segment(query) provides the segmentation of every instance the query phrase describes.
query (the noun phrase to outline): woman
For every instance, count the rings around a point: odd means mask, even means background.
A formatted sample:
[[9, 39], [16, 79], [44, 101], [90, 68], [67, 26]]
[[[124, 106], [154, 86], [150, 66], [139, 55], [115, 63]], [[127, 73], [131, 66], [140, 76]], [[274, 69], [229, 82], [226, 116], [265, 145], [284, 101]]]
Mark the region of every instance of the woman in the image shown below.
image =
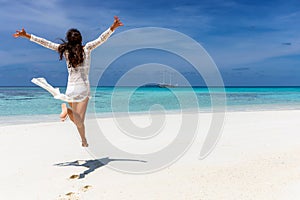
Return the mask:
[[18, 31], [13, 35], [15, 38], [22, 37], [29, 39], [31, 41], [50, 49], [57, 51], [60, 56], [60, 60], [65, 57], [69, 75], [67, 87], [65, 94], [61, 94], [58, 88], [54, 88], [50, 85], [47, 82], [44, 78], [35, 78], [31, 81], [47, 90], [56, 98], [68, 102], [70, 108], [68, 108], [64, 102], [61, 106], [62, 110], [60, 117], [63, 122], [68, 116], [77, 128], [81, 138], [83, 147], [88, 147], [87, 138], [86, 140], [84, 121], [87, 107], [90, 96], [90, 88], [88, 76], [91, 58], [91, 51], [106, 41], [116, 28], [123, 25], [117, 16], [114, 17], [114, 22], [109, 29], [102, 33], [96, 40], [89, 42], [84, 46], [82, 44], [82, 37], [80, 32], [75, 29], [70, 29], [66, 35], [66, 40], [61, 44], [54, 43], [47, 40], [28, 33], [23, 29]]

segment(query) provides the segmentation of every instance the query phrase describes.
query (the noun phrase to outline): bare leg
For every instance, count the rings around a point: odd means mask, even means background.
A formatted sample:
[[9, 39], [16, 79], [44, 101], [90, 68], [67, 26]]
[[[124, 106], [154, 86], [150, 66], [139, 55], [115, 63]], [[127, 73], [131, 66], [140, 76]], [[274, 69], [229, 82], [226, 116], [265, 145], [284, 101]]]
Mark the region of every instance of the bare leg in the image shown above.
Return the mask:
[[71, 102], [67, 103], [69, 104], [71, 108], [67, 108], [67, 113], [71, 121], [75, 124], [75, 121], [73, 115], [72, 106], [73, 108], [73, 103], [69, 103]]
[[71, 120], [76, 126], [81, 138], [83, 147], [87, 147], [88, 145], [87, 140], [85, 134], [85, 124], [84, 126], [85, 115], [88, 103], [88, 99], [87, 97], [84, 101], [76, 103], [69, 103], [72, 109], [68, 108], [67, 109], [67, 113]]

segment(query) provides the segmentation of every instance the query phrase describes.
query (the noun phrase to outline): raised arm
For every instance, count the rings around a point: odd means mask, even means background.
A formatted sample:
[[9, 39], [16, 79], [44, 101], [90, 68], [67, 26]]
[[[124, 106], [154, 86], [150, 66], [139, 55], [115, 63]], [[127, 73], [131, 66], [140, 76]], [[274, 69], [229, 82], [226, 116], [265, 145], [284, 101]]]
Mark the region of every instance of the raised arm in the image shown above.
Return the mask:
[[55, 43], [47, 40], [43, 38], [38, 37], [32, 34], [28, 34], [24, 29], [23, 27], [21, 31], [17, 30], [15, 34], [12, 35], [16, 38], [21, 37], [29, 39], [29, 40], [38, 44], [42, 46], [53, 50], [58, 51], [58, 48], [60, 44]]
[[120, 26], [123, 26], [123, 24], [116, 15], [114, 18], [114, 22], [109, 29], [108, 29], [99, 36], [96, 40], [89, 42], [85, 45], [85, 49], [86, 48], [90, 50], [92, 50], [96, 48], [105, 42], [110, 36], [114, 31], [114, 30]]

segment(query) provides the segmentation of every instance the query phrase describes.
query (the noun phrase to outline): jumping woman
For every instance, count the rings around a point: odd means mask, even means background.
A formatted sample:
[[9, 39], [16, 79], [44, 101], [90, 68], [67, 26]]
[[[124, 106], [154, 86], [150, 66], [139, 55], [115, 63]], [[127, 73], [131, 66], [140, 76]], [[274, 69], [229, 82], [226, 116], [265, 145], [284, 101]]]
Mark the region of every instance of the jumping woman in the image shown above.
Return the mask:
[[71, 29], [66, 32], [66, 41], [63, 40], [63, 44], [58, 44], [36, 36], [32, 34], [28, 34], [24, 29], [18, 30], [12, 35], [16, 38], [23, 37], [42, 46], [56, 51], [59, 53], [60, 59], [65, 58], [69, 73], [67, 87], [65, 94], [61, 94], [58, 88], [54, 88], [50, 85], [47, 82], [44, 78], [33, 78], [32, 82], [40, 86], [50, 92], [56, 99], [60, 99], [68, 103], [70, 107], [69, 107], [64, 103], [61, 104], [62, 111], [60, 115], [61, 121], [65, 121], [68, 116], [76, 126], [81, 138], [83, 147], [88, 147], [88, 143], [85, 134], [85, 126], [84, 124], [86, 111], [90, 95], [89, 73], [91, 58], [91, 51], [99, 46], [109, 38], [116, 28], [123, 25], [119, 18], [115, 16], [113, 24], [95, 40], [90, 42], [83, 46], [81, 33], [76, 29]]

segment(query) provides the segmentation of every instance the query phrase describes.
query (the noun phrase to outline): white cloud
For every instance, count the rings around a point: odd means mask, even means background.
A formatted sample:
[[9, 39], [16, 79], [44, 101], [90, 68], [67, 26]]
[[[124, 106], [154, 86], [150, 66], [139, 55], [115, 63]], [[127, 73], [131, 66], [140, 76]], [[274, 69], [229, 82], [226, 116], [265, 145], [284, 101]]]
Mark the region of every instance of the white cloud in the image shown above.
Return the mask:
[[[299, 54], [300, 50], [300, 40], [297, 38], [280, 37], [280, 34], [270, 34], [259, 37], [252, 37], [249, 34], [249, 38], [222, 37], [215, 38], [215, 41], [221, 45], [216, 44], [212, 47], [208, 48], [208, 50], [218, 65], [223, 68], [230, 68], [234, 66], [239, 66], [248, 65], [277, 57]], [[292, 45], [286, 46], [282, 45], [282, 41], [287, 41], [292, 43]]]
[[[113, 21], [113, 14], [117, 12], [116, 10], [112, 10], [98, 7], [85, 9], [78, 7], [69, 3], [67, 4], [57, 0], [40, 0], [38, 1], [32, 0], [28, 1], [11, 1], [1, 6], [0, 11], [1, 9], [0, 16], [1, 24], [6, 24], [6, 26], [0, 26], [0, 32], [5, 32], [10, 30], [14, 30], [17, 28], [22, 28], [19, 26], [24, 26], [30, 28], [32, 31], [41, 33], [46, 32], [53, 35], [59, 33], [65, 33], [66, 30], [72, 27], [78, 28], [76, 27], [82, 28], [91, 29], [89, 21], [95, 21], [99, 20], [98, 24], [94, 24], [94, 26], [101, 26], [100, 20], [105, 21], [109, 18], [111, 24]], [[94, 16], [97, 15], [97, 18]]]
[[[225, 18], [222, 20], [219, 16], [214, 16], [220, 21], [220, 25], [223, 22], [227, 24], [231, 22], [228, 27], [224, 26], [224, 30], [219, 28], [211, 35], [206, 35], [205, 38], [200, 38], [204, 43], [204, 45], [209, 51], [219, 67], [225, 68], [229, 68], [236, 66], [250, 65], [259, 62], [278, 57], [299, 54], [300, 50], [300, 40], [299, 35], [300, 27], [295, 25], [300, 23], [300, 12], [290, 12], [284, 11], [280, 12], [280, 3], [277, 8], [273, 7], [261, 6], [264, 8], [257, 7], [257, 10], [260, 9], [264, 10], [264, 13], [257, 11], [258, 15], [242, 15], [237, 19], [230, 20]], [[251, 8], [256, 8], [254, 5], [250, 6], [241, 4], [237, 4], [234, 6], [242, 12], [245, 8], [247, 12]], [[285, 42], [292, 43], [288, 47], [281, 44]], [[259, 18], [259, 15], [263, 15], [264, 17]], [[213, 23], [217, 23], [215, 20]]]
[[[196, 1], [192, 4], [183, 1], [177, 4], [172, 1], [168, 2], [168, 6], [158, 6], [157, 2], [154, 7], [145, 7], [143, 3], [137, 5], [114, 1], [108, 3], [92, 1], [80, 2], [74, 2], [58, 0], [42, 0], [16, 1], [0, 0], [1, 5], [0, 10], [0, 33], [6, 36], [23, 26], [30, 32], [51, 40], [58, 38], [63, 38], [67, 29], [73, 27], [78, 28], [82, 33], [85, 42], [94, 39], [112, 23], [114, 15], [119, 15], [125, 26], [119, 29], [116, 34], [129, 29], [149, 26], [170, 28], [180, 31], [194, 38], [206, 48], [219, 67], [224, 68], [240, 67], [245, 65], [249, 66], [253, 63], [261, 62], [265, 60], [287, 55], [299, 54], [300, 50], [299, 28], [300, 12], [292, 8], [292, 4], [281, 9], [280, 2], [269, 8], [269, 2], [254, 2], [255, 4], [243, 4], [238, 1], [209, 0], [200, 2]], [[38, 62], [56, 62], [57, 56], [49, 57], [49, 52], [41, 51], [40, 47], [32, 46], [25, 56], [22, 47], [5, 38], [1, 40], [1, 47], [0, 56], [2, 60], [1, 66], [23, 63]], [[150, 39], [154, 45], [162, 43], [182, 46], [186, 51], [190, 50], [186, 44], [177, 41], [170, 37], [152, 33], [152, 38], [144, 38], [145, 42]], [[130, 47], [131, 43], [127, 41], [122, 41], [111, 48], [123, 48], [122, 46]], [[138, 38], [135, 34], [129, 41], [133, 42]], [[281, 44], [285, 42], [292, 43], [288, 47]], [[10, 48], [2, 48], [8, 43]], [[149, 1], [147, 5], [153, 5]]]

